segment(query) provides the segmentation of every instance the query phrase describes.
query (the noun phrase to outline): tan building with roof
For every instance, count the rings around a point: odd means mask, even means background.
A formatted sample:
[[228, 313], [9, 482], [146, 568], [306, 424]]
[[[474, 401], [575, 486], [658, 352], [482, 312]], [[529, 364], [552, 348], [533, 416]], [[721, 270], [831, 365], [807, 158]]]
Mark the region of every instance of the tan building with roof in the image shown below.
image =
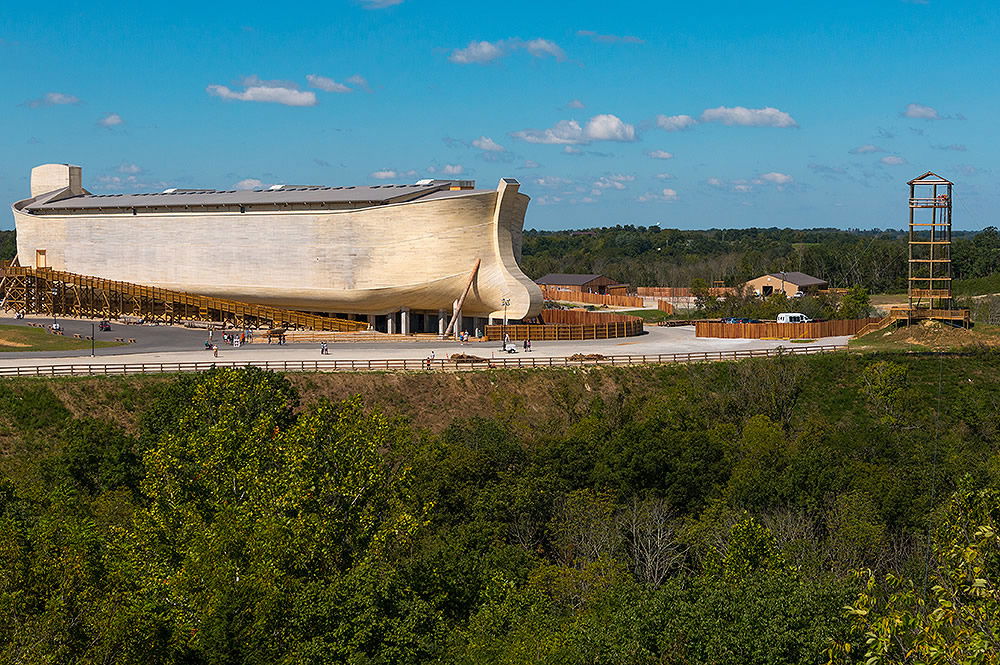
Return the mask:
[[766, 297], [776, 292], [782, 291], [790, 297], [813, 292], [827, 288], [829, 282], [800, 272], [789, 271], [767, 274], [745, 283], [745, 288], [750, 289], [754, 294]]

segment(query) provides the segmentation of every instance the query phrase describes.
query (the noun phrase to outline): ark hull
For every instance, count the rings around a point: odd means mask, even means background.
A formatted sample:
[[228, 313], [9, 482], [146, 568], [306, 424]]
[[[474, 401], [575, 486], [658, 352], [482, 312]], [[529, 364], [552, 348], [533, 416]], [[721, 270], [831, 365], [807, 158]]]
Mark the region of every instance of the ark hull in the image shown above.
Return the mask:
[[528, 197], [519, 193], [516, 182], [502, 181], [496, 191], [453, 192], [434, 198], [346, 210], [239, 212], [164, 211], [129, 214], [94, 211], [36, 214], [25, 210], [35, 198], [14, 204], [19, 263], [93, 276], [308, 311], [384, 314], [403, 309], [450, 312], [454, 301], [461, 297], [477, 259], [482, 262], [462, 310], [466, 316], [503, 316], [503, 299], [508, 299], [507, 315], [514, 319], [534, 316], [542, 307], [541, 291], [516, 265]]

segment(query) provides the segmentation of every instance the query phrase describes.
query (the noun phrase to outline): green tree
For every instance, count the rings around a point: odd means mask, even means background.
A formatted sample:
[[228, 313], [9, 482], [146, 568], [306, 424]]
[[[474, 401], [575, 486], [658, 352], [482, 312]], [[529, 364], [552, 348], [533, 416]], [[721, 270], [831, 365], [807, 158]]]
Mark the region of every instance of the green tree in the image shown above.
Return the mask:
[[866, 665], [909, 663], [930, 665], [959, 663], [973, 665], [988, 665], [1000, 662], [1000, 494], [996, 489], [972, 490], [968, 481], [952, 496], [935, 530], [932, 567], [926, 583], [891, 574], [881, 580], [869, 571], [858, 572], [864, 588], [847, 610], [853, 620], [853, 631], [849, 639], [838, 642], [828, 651], [831, 663], [849, 662], [856, 653], [862, 653]]
[[121, 533], [115, 577], [128, 604], [119, 617], [114, 641], [128, 660], [148, 660], [151, 652], [165, 662], [198, 656], [212, 662], [324, 662], [394, 649], [412, 655], [417, 638], [403, 630], [409, 611], [423, 612], [418, 601], [394, 588], [399, 581], [385, 563], [390, 551], [403, 546], [424, 521], [420, 513], [408, 513], [402, 478], [384, 463], [380, 451], [394, 446], [402, 433], [381, 416], [366, 414], [358, 402], [322, 403], [297, 416], [291, 411], [298, 398], [285, 378], [250, 369], [216, 371], [195, 385], [190, 406], [145, 455], [146, 478], [141, 486], [148, 505], [134, 517], [134, 525]]

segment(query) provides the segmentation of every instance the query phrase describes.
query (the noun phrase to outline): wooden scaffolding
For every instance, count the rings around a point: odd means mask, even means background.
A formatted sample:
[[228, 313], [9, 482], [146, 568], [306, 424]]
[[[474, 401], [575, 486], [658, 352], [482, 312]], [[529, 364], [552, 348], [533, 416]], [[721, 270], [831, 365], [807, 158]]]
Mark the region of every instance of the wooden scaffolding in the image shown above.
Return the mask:
[[196, 321], [220, 323], [237, 328], [278, 328], [346, 332], [362, 331], [368, 328], [367, 322], [349, 320], [255, 304], [188, 293], [42, 268], [33, 268], [10, 265], [2, 268], [3, 307], [25, 315], [37, 315], [107, 319], [138, 318], [148, 322], [173, 323]]
[[908, 305], [905, 312], [907, 322], [917, 319], [935, 319], [969, 325], [969, 311], [955, 308], [952, 289], [952, 268], [951, 263], [953, 183], [932, 172], [927, 172], [909, 182], [908, 285]]

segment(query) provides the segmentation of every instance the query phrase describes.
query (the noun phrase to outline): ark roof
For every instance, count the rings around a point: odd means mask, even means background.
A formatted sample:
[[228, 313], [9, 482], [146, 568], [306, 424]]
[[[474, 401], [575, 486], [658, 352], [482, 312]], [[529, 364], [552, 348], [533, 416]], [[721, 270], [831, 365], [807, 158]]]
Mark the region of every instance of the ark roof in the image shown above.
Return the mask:
[[378, 185], [358, 187], [294, 186], [283, 185], [257, 190], [212, 190], [172, 189], [154, 193], [97, 195], [88, 193], [51, 200], [46, 196], [39, 197], [23, 209], [28, 212], [47, 212], [85, 210], [101, 210], [125, 208], [179, 208], [233, 206], [279, 206], [331, 204], [337, 206], [357, 207], [405, 202], [461, 187], [467, 194], [474, 184], [468, 181], [427, 181], [416, 184], [402, 185]]

